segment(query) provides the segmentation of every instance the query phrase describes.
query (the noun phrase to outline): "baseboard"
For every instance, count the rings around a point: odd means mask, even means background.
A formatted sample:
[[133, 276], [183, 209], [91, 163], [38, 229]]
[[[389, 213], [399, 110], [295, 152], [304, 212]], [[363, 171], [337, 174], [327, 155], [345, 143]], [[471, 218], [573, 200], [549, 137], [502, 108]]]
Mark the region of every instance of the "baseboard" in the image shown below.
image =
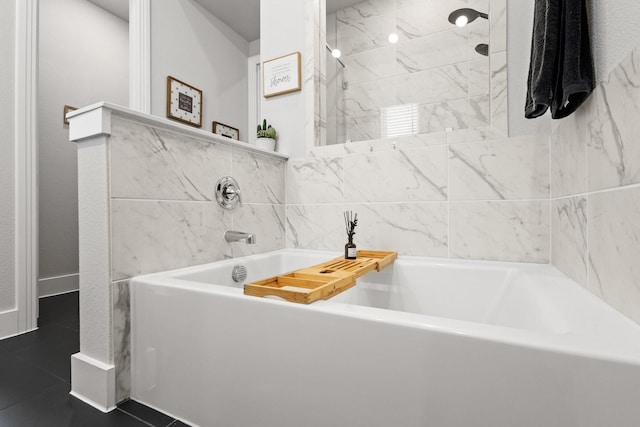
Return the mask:
[[79, 273], [72, 274], [52, 277], [38, 279], [38, 296], [39, 298], [57, 295], [77, 291], [79, 288]]
[[80, 353], [76, 353], [71, 356], [71, 376], [72, 388], [70, 394], [88, 404], [105, 413], [115, 409], [115, 366], [106, 364]]
[[0, 313], [0, 339], [10, 337], [19, 334], [18, 325], [18, 309], [13, 309], [6, 311]]

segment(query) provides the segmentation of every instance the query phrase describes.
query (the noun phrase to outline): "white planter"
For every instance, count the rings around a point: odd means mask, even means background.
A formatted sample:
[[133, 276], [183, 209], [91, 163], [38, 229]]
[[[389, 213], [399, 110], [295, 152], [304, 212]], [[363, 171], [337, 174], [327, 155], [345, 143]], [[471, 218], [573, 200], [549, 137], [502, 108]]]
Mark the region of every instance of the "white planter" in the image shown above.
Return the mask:
[[275, 148], [276, 140], [272, 138], [266, 138], [262, 137], [256, 139], [255, 145], [259, 147], [264, 149], [273, 151]]

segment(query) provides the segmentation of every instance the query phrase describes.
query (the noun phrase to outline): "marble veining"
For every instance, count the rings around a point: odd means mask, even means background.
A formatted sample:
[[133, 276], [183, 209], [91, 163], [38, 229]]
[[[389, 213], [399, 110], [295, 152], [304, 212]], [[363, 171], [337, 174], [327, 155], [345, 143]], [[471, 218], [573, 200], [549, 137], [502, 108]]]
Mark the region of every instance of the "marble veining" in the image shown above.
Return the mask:
[[310, 158], [336, 157], [343, 156], [347, 154], [363, 154], [380, 151], [389, 151], [399, 149], [408, 150], [406, 149], [421, 148], [436, 145], [445, 145], [447, 142], [447, 132], [435, 132], [431, 133], [414, 134], [392, 138], [381, 139], [362, 141], [353, 141], [348, 143], [317, 147], [312, 148], [308, 153]]
[[396, 28], [401, 40], [413, 39], [420, 38], [435, 33], [451, 29], [451, 25], [448, 21], [448, 16], [451, 11], [461, 8], [469, 7], [468, 0], [451, 0], [444, 2], [440, 0], [396, 0]]
[[116, 402], [119, 402], [130, 397], [131, 387], [131, 382], [130, 367], [131, 363], [130, 334], [131, 329], [130, 324], [130, 298], [129, 281], [112, 282], [113, 314], [113, 336], [114, 362], [116, 374]]
[[358, 212], [360, 225], [360, 229], [355, 237], [355, 243], [362, 248], [386, 248], [383, 250], [396, 251], [402, 255], [430, 256], [435, 257], [448, 257], [448, 211], [446, 202], [429, 202], [427, 203], [360, 204], [345, 205], [345, 209]]
[[476, 96], [490, 96], [489, 68], [489, 58], [481, 58], [469, 62], [469, 96], [473, 97]]
[[506, 135], [508, 134], [508, 108], [507, 85], [507, 64], [506, 51], [501, 53], [491, 54], [490, 57], [491, 75], [490, 79], [491, 83], [491, 125]]
[[244, 203], [264, 203], [281, 204], [285, 202], [285, 183], [286, 163], [280, 160], [238, 150], [234, 150], [232, 157], [232, 175], [238, 182], [241, 188]]
[[418, 72], [424, 70], [468, 61], [468, 30], [464, 28], [453, 28], [445, 31], [398, 44], [397, 49], [397, 74]]
[[469, 67], [467, 63], [462, 63], [400, 76], [396, 78], [397, 90], [397, 104], [418, 103], [428, 103], [463, 98], [467, 97], [469, 86]]
[[341, 58], [343, 62], [346, 66], [345, 71], [345, 77], [348, 82], [355, 85], [376, 80], [392, 77], [395, 75], [395, 65], [396, 47], [393, 45], [366, 51]]
[[[346, 142], [373, 140], [387, 137], [381, 131], [385, 108], [396, 105], [417, 104], [419, 109], [418, 130], [420, 134], [495, 124], [506, 134], [506, 56], [502, 59], [505, 64], [491, 74], [489, 58], [484, 58], [475, 52], [475, 45], [489, 42], [489, 23], [482, 19], [470, 26], [458, 28], [448, 23], [448, 15], [457, 8], [469, 7], [469, 0], [456, 0], [452, 3], [435, 0], [369, 0], [336, 12], [336, 42], [343, 52], [343, 60], [346, 64], [345, 77], [349, 87], [343, 91], [337, 84], [336, 89], [344, 99], [344, 105], [338, 105], [336, 114], [346, 116], [346, 129], [341, 134]], [[386, 39], [388, 34], [394, 30], [399, 36], [398, 43], [390, 45]], [[489, 10], [488, 1], [474, 1], [475, 8]], [[490, 82], [492, 78], [498, 85], [491, 98]]]
[[231, 212], [223, 209], [215, 202], [183, 202], [126, 200], [114, 199], [111, 203], [112, 233], [112, 280], [118, 280], [128, 278], [136, 275], [166, 270], [229, 258], [232, 254], [230, 246], [223, 241], [223, 233], [232, 226]]
[[418, 149], [404, 150], [396, 150], [388, 152], [375, 152], [368, 154], [344, 156], [344, 170], [345, 200], [352, 202], [394, 202], [447, 200], [447, 192], [446, 145]]
[[452, 200], [478, 200], [549, 199], [548, 153], [547, 140], [534, 137], [504, 139], [506, 140], [474, 143], [463, 143], [449, 146], [450, 174], [450, 196]]
[[611, 73], [608, 80], [596, 88], [592, 95], [588, 120], [589, 143], [588, 148], [588, 160], [589, 164], [588, 187], [589, 191], [636, 183], [640, 182], [640, 144], [636, 144], [640, 129], [640, 89], [640, 49], [636, 48]]
[[371, 114], [370, 115], [354, 117], [347, 117], [347, 139], [351, 141], [358, 141], [375, 140], [381, 138], [381, 121], [379, 113]]
[[346, 237], [344, 229], [343, 208], [342, 204], [334, 204], [332, 205], [287, 205], [286, 209], [287, 243], [287, 247], [307, 249], [328, 250], [342, 250], [346, 241]]
[[499, 201], [477, 202], [450, 202], [449, 210], [450, 232], [450, 256], [458, 258], [511, 261], [534, 262], [549, 262], [549, 201], [544, 199], [539, 201]]
[[506, 51], [507, 27], [507, 0], [490, 0], [490, 39], [489, 45], [490, 49], [490, 53], [494, 53]]
[[550, 169], [551, 173], [551, 197], [559, 197], [587, 192], [587, 113], [590, 100], [585, 104], [572, 115], [558, 122], [552, 131], [550, 139], [551, 161]]
[[419, 106], [419, 132], [423, 133], [438, 132], [450, 129], [463, 129], [468, 127], [469, 116], [468, 111], [469, 104], [467, 99], [460, 99], [445, 102], [441, 102], [429, 104], [423, 104]]
[[233, 229], [256, 233], [257, 243], [249, 245], [244, 242], [231, 243], [233, 257], [238, 257], [281, 249], [286, 245], [285, 205], [251, 204], [246, 204], [242, 207], [234, 210], [233, 215]]
[[640, 265], [637, 261], [640, 242], [640, 223], [637, 216], [640, 211], [640, 188], [633, 187], [589, 195], [588, 216], [589, 258], [589, 289], [630, 318], [640, 323]]
[[587, 198], [582, 196], [553, 200], [552, 205], [551, 241], [552, 245], [551, 256], [551, 263], [568, 276], [585, 287], [588, 287], [587, 278], [588, 255], [587, 236]]
[[370, 113], [375, 113], [380, 112], [381, 108], [390, 106], [396, 104], [396, 85], [394, 79], [385, 79], [356, 85], [350, 85], [348, 90], [343, 91], [346, 109], [345, 114], [349, 116], [357, 116]]
[[112, 134], [110, 140], [111, 193], [113, 197], [176, 200], [212, 200], [213, 194], [212, 174], [222, 176], [229, 175], [231, 171], [231, 148], [223, 145], [184, 136], [118, 118], [112, 118]]
[[368, 0], [349, 7], [339, 10], [336, 14], [338, 34], [338, 44], [344, 55], [349, 55], [371, 49], [388, 45], [387, 38], [388, 34], [394, 31], [395, 28], [392, 11], [392, 3], [385, 0]]
[[468, 127], [475, 127], [490, 126], [490, 115], [491, 101], [489, 96], [480, 96], [476, 97], [469, 98], [469, 108], [468, 112], [469, 116], [468, 121]]
[[342, 201], [343, 193], [342, 185], [343, 173], [343, 160], [339, 157], [327, 157], [323, 158], [315, 158], [292, 160], [289, 161], [287, 167], [287, 204], [301, 204], [334, 203]]
[[502, 140], [506, 138], [506, 136], [492, 127], [481, 127], [477, 128], [461, 129], [446, 133], [447, 143], [450, 144], [454, 144], [485, 141]]

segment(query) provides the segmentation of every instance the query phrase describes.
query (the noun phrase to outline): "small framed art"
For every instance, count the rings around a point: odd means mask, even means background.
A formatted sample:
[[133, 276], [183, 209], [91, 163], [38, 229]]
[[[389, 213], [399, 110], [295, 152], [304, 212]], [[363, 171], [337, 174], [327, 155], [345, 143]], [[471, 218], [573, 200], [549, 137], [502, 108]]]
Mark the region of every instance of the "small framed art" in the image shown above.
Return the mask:
[[218, 135], [227, 137], [232, 139], [239, 140], [239, 129], [217, 122], [212, 122], [212, 129], [213, 133]]
[[266, 61], [262, 63], [264, 96], [266, 98], [302, 90], [301, 89], [301, 56], [299, 52], [294, 53]]
[[69, 125], [69, 122], [66, 116], [69, 112], [76, 110], [77, 110], [77, 108], [69, 105], [65, 105], [64, 107], [63, 116], [63, 124], [65, 125]]
[[202, 91], [169, 75], [167, 78], [167, 117], [195, 127], [202, 127]]

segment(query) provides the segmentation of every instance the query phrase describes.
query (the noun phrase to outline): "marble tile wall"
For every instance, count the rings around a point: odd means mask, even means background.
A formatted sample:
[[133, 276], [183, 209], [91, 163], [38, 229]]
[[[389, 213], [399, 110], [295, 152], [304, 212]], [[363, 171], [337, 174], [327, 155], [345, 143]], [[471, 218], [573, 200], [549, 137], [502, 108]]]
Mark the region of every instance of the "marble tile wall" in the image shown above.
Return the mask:
[[[253, 252], [261, 252], [284, 247], [285, 162], [281, 160], [193, 138], [115, 118], [110, 142], [111, 162], [112, 280], [121, 280], [137, 275], [209, 262]], [[214, 188], [218, 177], [233, 175], [241, 187], [244, 205], [232, 211], [221, 208], [215, 200]], [[262, 235], [258, 235], [257, 244], [249, 249], [244, 243], [226, 243], [223, 239], [224, 230], [231, 228], [241, 228], [247, 231], [264, 231]]]
[[636, 48], [612, 71], [607, 80], [600, 84], [586, 103], [575, 114], [555, 123], [550, 142], [551, 213], [552, 244], [551, 261], [553, 265], [636, 322], [640, 323], [640, 270], [637, 260], [640, 247], [640, 157], [640, 121], [640, 48]]
[[417, 135], [389, 140], [364, 141], [317, 148], [306, 159], [290, 159], [287, 166], [287, 198], [286, 217], [288, 246], [311, 249], [340, 250], [345, 242], [342, 212], [349, 209], [358, 212], [360, 223], [356, 243], [359, 247], [395, 251], [407, 255], [535, 262], [549, 262], [549, 136], [508, 138], [492, 128], [457, 131]]
[[[116, 367], [116, 388], [118, 401], [127, 398], [130, 390], [129, 321], [129, 278], [137, 275], [210, 262], [223, 259], [284, 248], [286, 244], [285, 193], [285, 161], [235, 148], [200, 140], [118, 118], [113, 118], [110, 142], [111, 242], [114, 362]], [[220, 207], [215, 200], [214, 190], [217, 179], [228, 174], [236, 178], [242, 190], [243, 206], [230, 211]], [[256, 245], [225, 242], [222, 235], [227, 228], [257, 233]]]
[[[418, 109], [418, 133], [427, 133], [489, 125], [494, 120], [503, 134], [507, 135], [506, 112], [506, 0], [458, 0], [445, 2], [438, 0], [367, 0], [328, 16], [327, 27], [336, 31], [335, 44], [343, 53], [341, 60], [345, 63], [344, 78], [348, 83], [348, 89], [343, 91], [344, 105], [337, 109], [338, 116], [346, 118], [344, 135], [336, 134], [337, 142], [369, 140], [382, 138], [381, 129], [385, 108], [399, 105], [416, 104]], [[448, 16], [453, 10], [470, 7], [489, 12], [492, 22], [479, 18], [462, 29], [448, 23]], [[481, 43], [490, 43], [490, 36], [496, 44], [491, 50], [491, 57], [484, 57], [475, 52], [475, 46]], [[390, 33], [396, 33], [400, 38], [394, 45], [387, 40]]]

